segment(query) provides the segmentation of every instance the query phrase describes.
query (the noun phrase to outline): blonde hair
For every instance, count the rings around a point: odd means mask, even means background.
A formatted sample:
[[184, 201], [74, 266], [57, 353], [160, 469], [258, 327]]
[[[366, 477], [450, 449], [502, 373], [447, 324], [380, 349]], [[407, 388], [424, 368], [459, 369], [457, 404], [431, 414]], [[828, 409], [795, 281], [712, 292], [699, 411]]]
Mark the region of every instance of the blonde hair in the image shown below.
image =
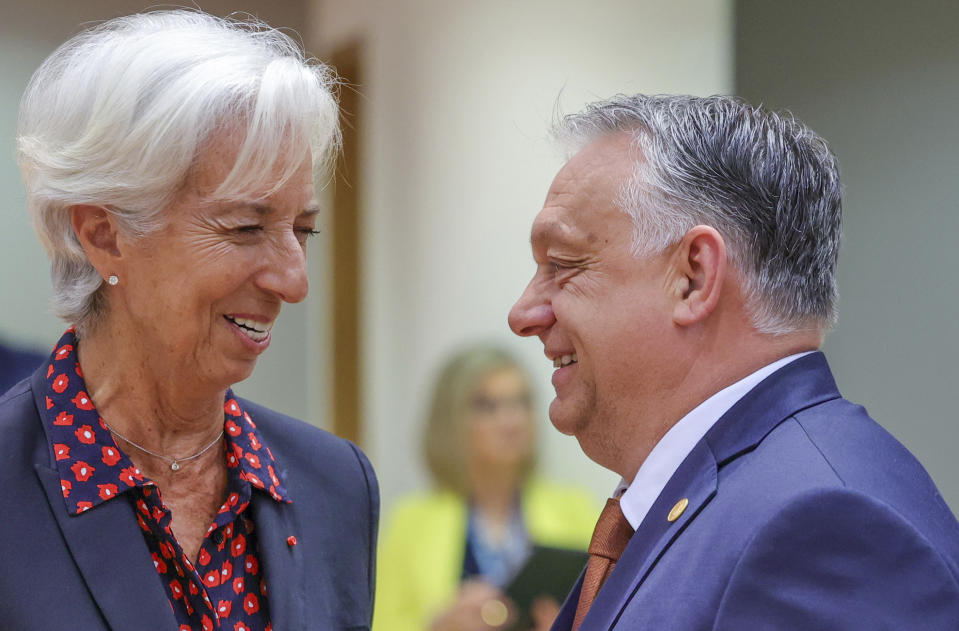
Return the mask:
[[[466, 463], [468, 451], [465, 434], [466, 419], [471, 412], [472, 401], [478, 387], [485, 378], [496, 372], [511, 369], [519, 371], [528, 383], [529, 379], [525, 370], [512, 355], [498, 347], [486, 345], [479, 345], [466, 348], [452, 355], [442, 367], [434, 384], [423, 439], [423, 450], [427, 464], [436, 485], [465, 497], [469, 495], [470, 485]], [[523, 481], [535, 467], [535, 450], [532, 451], [520, 470]]]

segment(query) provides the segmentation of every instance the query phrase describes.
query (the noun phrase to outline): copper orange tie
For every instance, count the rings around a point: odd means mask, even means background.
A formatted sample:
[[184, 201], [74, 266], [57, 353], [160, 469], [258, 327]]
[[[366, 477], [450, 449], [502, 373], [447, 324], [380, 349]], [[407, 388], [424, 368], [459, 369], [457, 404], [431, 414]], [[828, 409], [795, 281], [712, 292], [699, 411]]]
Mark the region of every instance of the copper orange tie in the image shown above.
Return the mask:
[[621, 509], [617, 498], [609, 498], [594, 529], [588, 551], [590, 555], [571, 631], [577, 631], [590, 608], [598, 592], [611, 572], [634, 532]]

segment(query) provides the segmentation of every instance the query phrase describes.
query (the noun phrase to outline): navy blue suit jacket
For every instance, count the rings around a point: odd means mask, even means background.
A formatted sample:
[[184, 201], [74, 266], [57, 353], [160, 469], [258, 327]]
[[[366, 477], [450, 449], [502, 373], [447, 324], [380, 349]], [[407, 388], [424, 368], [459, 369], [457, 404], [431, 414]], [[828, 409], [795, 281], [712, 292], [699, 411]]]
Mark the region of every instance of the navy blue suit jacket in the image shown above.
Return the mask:
[[6, 390], [31, 374], [47, 359], [48, 355], [13, 348], [0, 343], [0, 394], [3, 394]]
[[[80, 515], [69, 516], [61, 491], [55, 460], [39, 416], [44, 404], [43, 368], [0, 397], [0, 577], [0, 630], [86, 631], [175, 631], [178, 627], [129, 502], [108, 501]], [[349, 442], [248, 401], [241, 401], [275, 456], [292, 503], [283, 505], [254, 490], [252, 506], [259, 544], [259, 557], [266, 579], [273, 628], [277, 631], [367, 629], [371, 625], [379, 499], [375, 476], [366, 457]], [[298, 538], [295, 547], [286, 543], [290, 534]]]
[[[959, 630], [959, 525], [919, 462], [860, 408], [841, 398], [823, 355], [817, 352], [794, 361], [767, 378], [722, 417], [679, 467], [634, 535], [583, 622], [581, 631], [665, 629], [669, 631], [771, 629], [824, 630]], [[570, 630], [581, 585], [580, 578], [552, 629]], [[685, 497], [689, 505], [676, 522], [666, 520], [672, 506]]]

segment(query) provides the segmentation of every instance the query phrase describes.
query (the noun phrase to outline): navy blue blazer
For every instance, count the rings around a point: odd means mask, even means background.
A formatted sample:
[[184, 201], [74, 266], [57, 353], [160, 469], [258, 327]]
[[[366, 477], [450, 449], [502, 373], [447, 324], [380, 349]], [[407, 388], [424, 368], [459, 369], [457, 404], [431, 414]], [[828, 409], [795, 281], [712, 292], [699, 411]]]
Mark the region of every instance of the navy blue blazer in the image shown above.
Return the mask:
[[[731, 408], [700, 441], [674, 474], [630, 542], [581, 625], [581, 631], [666, 629], [670, 631], [766, 629], [770, 630], [959, 630], [959, 525], [920, 463], [860, 407], [842, 399], [821, 352], [798, 359], [771, 375]], [[582, 581], [581, 577], [566, 602], [552, 630], [570, 630]], [[666, 519], [672, 507], [685, 497], [690, 504], [674, 523]]]
[[[0, 552], [0, 630], [87, 631], [175, 631], [178, 627], [129, 502], [107, 502], [79, 515], [69, 516], [62, 494], [54, 457], [38, 413], [44, 404], [44, 367], [0, 397]], [[254, 490], [252, 506], [259, 544], [259, 555], [268, 588], [272, 627], [278, 631], [367, 629], [371, 626], [379, 500], [374, 472], [365, 456], [349, 442], [248, 401], [241, 401], [275, 456], [292, 503], [283, 505]], [[298, 540], [294, 547], [286, 542], [291, 534]]]
[[10, 347], [0, 343], [0, 394], [30, 375], [47, 359], [48, 355]]

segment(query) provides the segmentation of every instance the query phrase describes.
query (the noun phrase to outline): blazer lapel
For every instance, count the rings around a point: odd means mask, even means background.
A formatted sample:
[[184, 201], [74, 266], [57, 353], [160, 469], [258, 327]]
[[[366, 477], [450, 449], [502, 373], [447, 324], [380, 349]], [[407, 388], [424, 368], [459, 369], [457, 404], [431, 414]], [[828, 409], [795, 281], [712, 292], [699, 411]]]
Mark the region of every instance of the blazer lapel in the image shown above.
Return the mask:
[[549, 631], [568, 631], [572, 628], [585, 574], [585, 569], [584, 569], [566, 598], [560, 612], [551, 627]]
[[[597, 596], [583, 623], [582, 630], [607, 629], [612, 627], [619, 615], [661, 556], [716, 493], [717, 485], [717, 465], [712, 453], [702, 441], [693, 450], [670, 480], [652, 507]], [[685, 508], [673, 522], [668, 519], [670, 512], [677, 503], [685, 499], [687, 503]]]
[[[721, 466], [755, 448], [769, 432], [790, 416], [801, 410], [840, 396], [823, 354], [817, 351], [791, 362], [765, 379], [732, 407], [718, 420], [682, 463], [653, 505], [598, 595], [583, 623], [582, 631], [608, 630], [615, 624], [620, 614], [658, 561], [689, 524], [718, 492], [718, 471]], [[667, 517], [674, 506], [684, 498], [689, 502], [684, 510], [672, 523]], [[571, 593], [556, 624], [566, 614], [573, 596]], [[565, 628], [554, 624], [553, 631], [571, 628], [572, 614]], [[576, 600], [572, 600], [572, 613], [576, 612]], [[578, 601], [580, 582], [574, 592]]]
[[122, 631], [130, 629], [163, 630], [175, 629], [177, 624], [140, 529], [129, 504], [120, 498], [111, 499], [82, 514], [70, 515], [66, 509], [61, 490], [59, 472], [39, 463], [35, 469], [53, 513], [72, 556], [89, 590], [111, 629]]
[[274, 629], [295, 629], [308, 628], [304, 610], [306, 581], [304, 573], [303, 546], [291, 546], [286, 538], [297, 533], [293, 521], [293, 505], [276, 501], [267, 494], [254, 490], [252, 502], [257, 535], [259, 559], [262, 564], [268, 590], [268, 598], [271, 621]]

